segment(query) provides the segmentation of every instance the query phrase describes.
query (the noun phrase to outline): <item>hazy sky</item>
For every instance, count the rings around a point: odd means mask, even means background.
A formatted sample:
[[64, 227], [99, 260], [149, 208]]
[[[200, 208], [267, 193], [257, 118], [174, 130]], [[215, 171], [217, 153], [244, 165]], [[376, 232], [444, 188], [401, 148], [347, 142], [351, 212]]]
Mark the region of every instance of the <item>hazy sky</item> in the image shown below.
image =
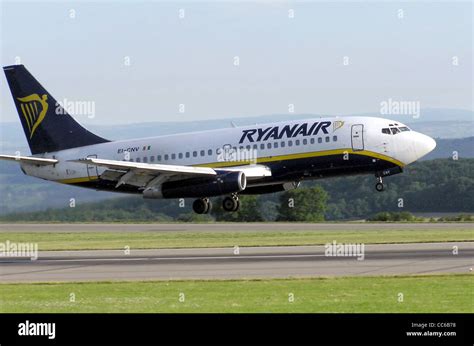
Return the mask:
[[[345, 114], [380, 111], [380, 102], [389, 99], [419, 101], [422, 108], [450, 108], [473, 109], [473, 37], [472, 30], [473, 2], [386, 2], [279, 2], [267, 1], [245, 2], [150, 2], [144, 1], [76, 2], [35, 2], [1, 1], [1, 61], [3, 66], [16, 63], [18, 58], [57, 100], [95, 101], [95, 119], [78, 119], [86, 123], [124, 123], [148, 121], [190, 120], [258, 115], [288, 112], [288, 104], [294, 104], [295, 113]], [[17, 121], [17, 116], [3, 72], [0, 78], [1, 96], [1, 121]], [[184, 104], [184, 113], [180, 113], [180, 104]], [[348, 58], [348, 65], [344, 65], [344, 57]]]

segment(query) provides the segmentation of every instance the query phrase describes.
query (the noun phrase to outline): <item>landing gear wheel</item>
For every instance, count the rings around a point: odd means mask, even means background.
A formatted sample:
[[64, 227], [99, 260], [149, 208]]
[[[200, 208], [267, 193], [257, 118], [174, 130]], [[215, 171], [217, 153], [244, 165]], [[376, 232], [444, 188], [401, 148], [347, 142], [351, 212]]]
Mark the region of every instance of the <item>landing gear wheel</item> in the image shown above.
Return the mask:
[[237, 196], [229, 197], [224, 198], [222, 205], [224, 210], [230, 212], [234, 212], [238, 210], [240, 206], [240, 202]]
[[377, 182], [375, 186], [376, 190], [379, 192], [385, 191], [384, 190], [384, 184], [381, 182]]
[[199, 199], [196, 199], [193, 203], [193, 209], [195, 213], [200, 214], [205, 214], [209, 213], [212, 208], [212, 204], [210, 200], [207, 198], [203, 198]]
[[236, 202], [234, 210], [233, 210], [234, 212], [239, 210], [240, 206], [240, 200], [238, 199], [236, 199]]

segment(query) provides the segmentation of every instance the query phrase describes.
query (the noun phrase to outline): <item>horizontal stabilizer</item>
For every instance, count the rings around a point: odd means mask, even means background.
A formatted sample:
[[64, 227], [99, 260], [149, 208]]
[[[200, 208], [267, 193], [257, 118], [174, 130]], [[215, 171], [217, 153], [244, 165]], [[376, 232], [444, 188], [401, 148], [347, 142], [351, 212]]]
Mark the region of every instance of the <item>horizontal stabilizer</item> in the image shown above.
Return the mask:
[[35, 157], [27, 156], [7, 155], [0, 155], [0, 160], [5, 160], [21, 162], [29, 163], [39, 165], [53, 165], [59, 162], [59, 161], [55, 159], [51, 159]]

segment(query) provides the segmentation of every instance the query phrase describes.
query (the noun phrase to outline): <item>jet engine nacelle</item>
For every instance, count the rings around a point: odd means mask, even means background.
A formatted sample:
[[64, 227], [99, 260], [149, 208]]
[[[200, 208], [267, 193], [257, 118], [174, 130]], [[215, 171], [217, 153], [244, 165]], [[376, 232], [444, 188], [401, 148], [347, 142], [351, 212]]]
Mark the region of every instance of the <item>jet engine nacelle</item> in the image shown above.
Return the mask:
[[246, 175], [242, 171], [235, 172], [223, 173], [211, 178], [196, 178], [184, 180], [166, 182], [162, 184], [160, 188], [149, 188], [143, 191], [143, 198], [192, 198], [211, 197], [235, 193], [245, 190], [247, 183]]

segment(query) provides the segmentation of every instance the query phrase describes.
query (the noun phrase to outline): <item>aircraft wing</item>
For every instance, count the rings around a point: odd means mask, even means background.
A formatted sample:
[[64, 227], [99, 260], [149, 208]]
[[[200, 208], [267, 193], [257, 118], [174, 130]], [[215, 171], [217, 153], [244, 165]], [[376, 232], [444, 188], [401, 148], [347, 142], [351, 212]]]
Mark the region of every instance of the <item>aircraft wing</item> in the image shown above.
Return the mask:
[[24, 162], [39, 165], [53, 165], [59, 162], [59, 161], [55, 159], [51, 159], [35, 157], [27, 156], [7, 155], [0, 155], [0, 159], [3, 160], [15, 161], [20, 162]]
[[117, 186], [126, 183], [139, 186], [150, 186], [166, 180], [178, 180], [193, 177], [210, 177], [229, 172], [240, 171], [244, 172], [247, 178], [252, 179], [271, 176], [271, 171], [267, 166], [259, 165], [249, 165], [224, 168], [199, 167], [179, 165], [155, 164], [92, 158], [86, 158], [70, 161], [90, 165], [94, 165], [107, 168], [107, 170], [100, 176], [106, 180], [118, 181]]
[[200, 176], [212, 176], [218, 174], [214, 169], [206, 167], [198, 167], [175, 165], [154, 164], [123, 161], [92, 158], [84, 158], [86, 159], [72, 160], [74, 162], [82, 163], [104, 167], [115, 170], [124, 171], [132, 170], [136, 173], [155, 174], [174, 174]]

